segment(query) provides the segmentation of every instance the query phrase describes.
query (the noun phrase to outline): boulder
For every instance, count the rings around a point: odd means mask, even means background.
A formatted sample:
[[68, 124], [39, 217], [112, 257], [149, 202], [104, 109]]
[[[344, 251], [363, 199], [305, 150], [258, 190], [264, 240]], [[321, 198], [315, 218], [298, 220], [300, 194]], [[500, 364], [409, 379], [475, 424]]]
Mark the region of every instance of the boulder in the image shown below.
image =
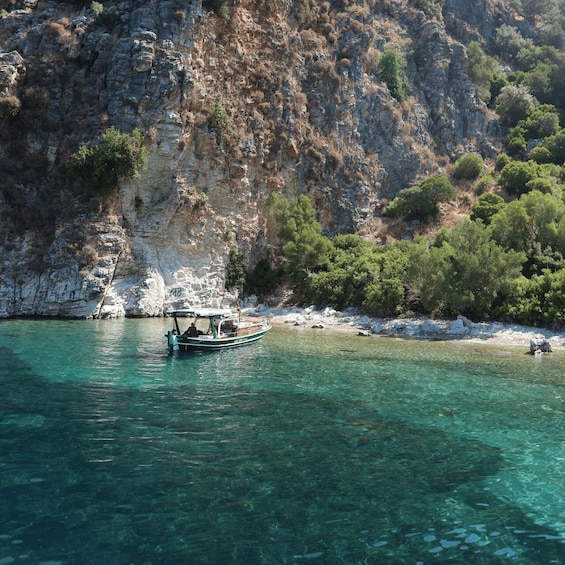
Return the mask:
[[530, 339], [530, 353], [534, 354], [547, 353], [552, 352], [551, 343], [546, 339]]
[[467, 327], [462, 319], [459, 318], [451, 323], [447, 332], [448, 335], [457, 336], [461, 336], [469, 334], [469, 328]]

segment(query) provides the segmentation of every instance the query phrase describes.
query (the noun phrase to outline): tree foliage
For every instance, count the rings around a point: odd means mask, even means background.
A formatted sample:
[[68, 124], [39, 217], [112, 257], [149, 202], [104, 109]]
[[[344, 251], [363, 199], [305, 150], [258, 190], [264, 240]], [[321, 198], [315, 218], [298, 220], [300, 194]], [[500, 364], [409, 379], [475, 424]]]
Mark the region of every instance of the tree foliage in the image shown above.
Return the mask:
[[228, 262], [226, 270], [226, 274], [225, 285], [228, 290], [236, 289], [242, 286], [246, 279], [246, 273], [245, 268], [241, 254], [236, 248], [230, 249]]
[[526, 86], [509, 84], [503, 87], [499, 95], [496, 100], [496, 110], [499, 116], [499, 120], [502, 125], [515, 126], [520, 120], [524, 118], [529, 110], [535, 106], [537, 102], [535, 98]]
[[512, 250], [505, 250], [490, 238], [490, 230], [481, 223], [466, 220], [449, 231], [444, 229], [438, 236], [436, 245], [424, 250], [420, 248], [412, 254], [408, 274], [408, 281], [419, 294], [427, 311], [449, 315], [461, 314], [475, 318], [481, 318], [489, 315], [493, 304], [499, 294], [509, 290], [514, 279], [520, 276], [521, 266], [525, 258], [523, 254]]
[[507, 204], [495, 215], [491, 219], [493, 239], [506, 249], [511, 249], [524, 252], [527, 258], [524, 274], [529, 277], [534, 274], [538, 274], [545, 268], [558, 269], [565, 266], [562, 259], [565, 254], [565, 203], [559, 198], [551, 194], [544, 194], [538, 191], [534, 190]]
[[105, 194], [115, 188], [121, 178], [136, 178], [145, 165], [147, 158], [147, 152], [143, 144], [139, 130], [135, 129], [131, 135], [120, 132], [116, 127], [111, 127], [106, 130], [102, 142], [96, 147], [81, 146], [71, 157], [68, 172], [71, 177], [81, 179], [88, 188], [95, 193]]
[[480, 196], [478, 202], [473, 205], [472, 212], [470, 219], [474, 221], [481, 220], [486, 225], [490, 224], [491, 218], [503, 208], [505, 204], [504, 199], [500, 196], [491, 192], [486, 192]]
[[282, 254], [284, 258], [283, 271], [288, 281], [294, 284], [298, 294], [305, 296], [308, 289], [308, 280], [312, 273], [318, 270], [327, 263], [332, 247], [331, 241], [321, 234], [321, 225], [315, 218], [315, 210], [309, 198], [305, 195], [287, 200], [274, 193], [270, 203], [270, 212], [275, 218], [278, 227], [277, 236], [283, 240]]
[[391, 95], [401, 102], [405, 99], [410, 89], [410, 83], [405, 70], [407, 65], [405, 60], [399, 52], [393, 49], [385, 49], [378, 63], [378, 68], [382, 80], [386, 83]]
[[456, 179], [465, 179], [470, 180], [478, 178], [484, 172], [484, 163], [482, 157], [474, 153], [467, 153], [456, 161], [454, 168], [453, 175]]
[[408, 219], [425, 219], [437, 215], [439, 211], [439, 203], [451, 201], [456, 198], [457, 194], [455, 187], [444, 177], [438, 175], [426, 179], [417, 186], [402, 190], [399, 194], [388, 206], [386, 212], [390, 217], [400, 217]]
[[510, 161], [501, 171], [498, 180], [499, 185], [510, 194], [518, 196], [529, 191], [528, 184], [532, 180], [541, 176], [541, 169], [539, 164], [532, 161], [523, 162], [519, 161]]

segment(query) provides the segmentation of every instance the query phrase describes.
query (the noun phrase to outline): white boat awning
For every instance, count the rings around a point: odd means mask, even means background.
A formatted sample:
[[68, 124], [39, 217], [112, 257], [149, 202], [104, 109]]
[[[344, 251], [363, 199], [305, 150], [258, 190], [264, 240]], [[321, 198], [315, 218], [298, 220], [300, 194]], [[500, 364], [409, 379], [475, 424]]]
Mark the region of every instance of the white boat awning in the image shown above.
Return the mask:
[[169, 315], [183, 317], [211, 318], [224, 318], [237, 315], [238, 314], [229, 309], [198, 308], [200, 309], [182, 309], [170, 311], [168, 313]]

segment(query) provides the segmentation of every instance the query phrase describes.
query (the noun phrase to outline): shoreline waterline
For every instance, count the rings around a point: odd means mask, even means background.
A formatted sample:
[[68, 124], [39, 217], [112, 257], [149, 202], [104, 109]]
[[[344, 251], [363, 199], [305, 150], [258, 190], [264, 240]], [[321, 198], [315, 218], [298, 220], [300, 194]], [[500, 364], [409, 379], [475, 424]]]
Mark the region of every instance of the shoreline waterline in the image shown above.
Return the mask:
[[273, 326], [294, 326], [323, 331], [351, 332], [364, 337], [390, 337], [436, 341], [456, 341], [523, 348], [529, 350], [531, 340], [546, 340], [550, 343], [552, 350], [565, 350], [565, 332], [516, 324], [507, 324], [500, 322], [473, 322], [462, 316], [458, 316], [455, 320], [437, 319], [427, 317], [384, 319], [371, 317], [352, 311], [339, 312], [330, 308], [318, 309], [314, 307], [273, 308], [262, 305], [250, 308], [245, 308], [241, 311], [245, 316], [256, 317], [270, 316]]
[[[353, 309], [338, 311], [331, 308], [303, 307], [272, 307], [261, 304], [241, 308], [242, 316], [254, 319], [269, 317], [273, 326], [284, 327], [295, 327], [330, 332], [351, 333], [365, 337], [384, 337], [417, 340], [462, 342], [517, 347], [529, 350], [531, 341], [545, 340], [549, 342], [553, 351], [565, 349], [565, 328], [560, 330], [494, 321], [473, 322], [462, 315], [450, 320], [422, 316], [410, 318], [377, 318], [364, 315]], [[0, 318], [0, 323], [17, 320], [82, 322], [116, 318], [76, 318], [36, 316], [12, 317]], [[168, 318], [166, 313], [161, 316], [126, 316], [122, 319], [158, 319]]]

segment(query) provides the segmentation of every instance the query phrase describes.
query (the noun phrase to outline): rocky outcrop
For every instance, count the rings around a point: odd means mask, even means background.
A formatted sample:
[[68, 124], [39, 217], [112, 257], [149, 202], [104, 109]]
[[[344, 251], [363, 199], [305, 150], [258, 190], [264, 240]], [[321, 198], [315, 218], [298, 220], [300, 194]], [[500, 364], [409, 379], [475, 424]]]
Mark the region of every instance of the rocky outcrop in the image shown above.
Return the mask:
[[[13, 116], [0, 115], [0, 214], [0, 316], [41, 315], [91, 317], [160, 315], [166, 308], [193, 305], [219, 306], [236, 298], [223, 287], [229, 250], [236, 246], [250, 264], [267, 252], [274, 239], [266, 208], [270, 192], [280, 191], [287, 195], [309, 194], [327, 233], [362, 231], [369, 234], [381, 213], [381, 202], [430, 174], [440, 173], [464, 151], [477, 151], [487, 158], [495, 154], [492, 138], [497, 132], [465, 71], [465, 48], [448, 34], [441, 19], [431, 21], [402, 1], [370, 2], [345, 7], [341, 2], [308, 2], [308, 7], [286, 0], [263, 3], [242, 0], [235, 3], [228, 20], [203, 12], [201, 0], [118, 1], [100, 13], [65, 2], [44, 3], [15, 1], [0, 22], [0, 97], [15, 96]], [[139, 127], [150, 151], [147, 167], [138, 179], [121, 182], [117, 192], [105, 200], [94, 199], [66, 176], [66, 161], [81, 144], [97, 144], [109, 125], [129, 133]], [[376, 60], [384, 47], [396, 48], [407, 57], [412, 89], [408, 101], [397, 102], [379, 76]], [[226, 111], [227, 123], [221, 128], [208, 117], [217, 103]], [[452, 1], [449, 12], [469, 11]]]
[[16, 51], [12, 51], [8, 53], [0, 53], [0, 94], [5, 96], [8, 95], [15, 95], [18, 82], [24, 78], [26, 69], [23, 57]]

